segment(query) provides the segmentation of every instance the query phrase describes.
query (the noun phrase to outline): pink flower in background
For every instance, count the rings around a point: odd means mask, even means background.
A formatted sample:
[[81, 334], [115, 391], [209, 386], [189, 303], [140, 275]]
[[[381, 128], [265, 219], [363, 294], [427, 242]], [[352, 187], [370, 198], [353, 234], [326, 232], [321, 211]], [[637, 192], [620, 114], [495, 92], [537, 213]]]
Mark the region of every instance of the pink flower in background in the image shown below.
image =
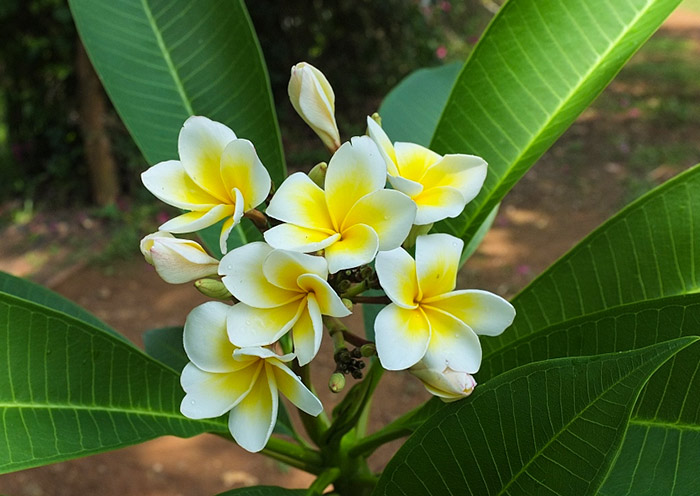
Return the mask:
[[442, 60], [443, 59], [447, 56], [447, 49], [444, 45], [440, 45], [436, 50], [436, 52], [435, 52], [437, 57]]
[[445, 0], [440, 3], [440, 8], [443, 12], [447, 12], [446, 13], [451, 11], [452, 6], [450, 2]]

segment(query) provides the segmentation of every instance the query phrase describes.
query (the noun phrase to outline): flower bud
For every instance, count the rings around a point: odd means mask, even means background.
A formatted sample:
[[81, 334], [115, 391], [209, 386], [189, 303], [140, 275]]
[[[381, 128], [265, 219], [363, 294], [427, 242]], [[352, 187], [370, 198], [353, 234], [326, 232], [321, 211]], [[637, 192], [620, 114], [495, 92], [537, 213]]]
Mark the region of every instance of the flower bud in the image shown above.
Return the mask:
[[339, 393], [344, 389], [346, 382], [344, 374], [338, 372], [334, 372], [331, 376], [329, 380], [329, 388], [331, 392], [335, 393]]
[[217, 279], [207, 278], [195, 280], [194, 286], [199, 292], [208, 297], [216, 299], [224, 300], [232, 298], [232, 295], [221, 281]]
[[376, 355], [376, 345], [373, 343], [367, 343], [369, 344], [365, 344], [360, 347], [361, 356], [366, 357], [370, 357]]
[[191, 240], [176, 238], [169, 233], [157, 232], [144, 237], [139, 245], [147, 262], [154, 266], [157, 272], [164, 281], [174, 284], [179, 284], [210, 276], [217, 275], [219, 261], [207, 254], [199, 244]]
[[453, 370], [447, 366], [443, 371], [436, 369], [426, 367], [422, 362], [420, 362], [409, 369], [409, 372], [419, 379], [423, 384], [428, 392], [439, 397], [445, 402], [452, 402], [467, 396], [471, 394], [476, 386], [476, 382], [470, 374]]
[[288, 90], [291, 103], [296, 111], [321, 139], [329, 150], [334, 151], [340, 147], [340, 139], [334, 113], [335, 107], [335, 95], [327, 79], [319, 70], [307, 63], [301, 62], [292, 67]]
[[308, 175], [311, 180], [318, 186], [323, 189], [325, 182], [325, 178], [328, 165], [326, 162], [321, 162], [314, 166], [311, 170]]

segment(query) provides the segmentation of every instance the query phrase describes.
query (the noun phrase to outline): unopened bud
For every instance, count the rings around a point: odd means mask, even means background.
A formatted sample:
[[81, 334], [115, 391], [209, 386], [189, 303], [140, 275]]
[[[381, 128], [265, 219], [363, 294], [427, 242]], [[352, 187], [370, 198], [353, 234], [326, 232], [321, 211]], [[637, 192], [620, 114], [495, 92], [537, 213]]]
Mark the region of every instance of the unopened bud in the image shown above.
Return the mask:
[[353, 304], [351, 300], [346, 298], [342, 298], [341, 300], [342, 302], [348, 310], [352, 312], [353, 308]]
[[360, 349], [361, 353], [363, 357], [370, 357], [376, 355], [376, 345], [373, 343], [369, 343], [361, 346]]
[[156, 271], [164, 281], [174, 284], [178, 284], [217, 274], [219, 261], [208, 255], [204, 249], [195, 241], [177, 238], [166, 232], [156, 232], [141, 239], [140, 248], [147, 262], [153, 265]]
[[329, 150], [334, 151], [340, 147], [340, 139], [334, 113], [335, 109], [335, 97], [332, 87], [322, 72], [308, 63], [301, 62], [292, 67], [288, 90], [290, 101], [297, 112], [321, 139]]
[[345, 280], [341, 280], [338, 284], [338, 290], [342, 293], [344, 293], [349, 290], [352, 284], [350, 280], [344, 279]]
[[322, 189], [324, 188], [326, 173], [328, 165], [326, 162], [321, 162], [314, 166], [308, 175], [311, 180]]
[[339, 393], [344, 389], [346, 382], [344, 374], [340, 373], [341, 372], [337, 372], [332, 374], [329, 380], [329, 388], [331, 392], [335, 393]]
[[380, 126], [382, 125], [382, 120], [380, 115], [376, 112], [369, 117]]
[[196, 289], [205, 296], [223, 300], [230, 299], [232, 295], [220, 280], [208, 278], [196, 280], [194, 284]]

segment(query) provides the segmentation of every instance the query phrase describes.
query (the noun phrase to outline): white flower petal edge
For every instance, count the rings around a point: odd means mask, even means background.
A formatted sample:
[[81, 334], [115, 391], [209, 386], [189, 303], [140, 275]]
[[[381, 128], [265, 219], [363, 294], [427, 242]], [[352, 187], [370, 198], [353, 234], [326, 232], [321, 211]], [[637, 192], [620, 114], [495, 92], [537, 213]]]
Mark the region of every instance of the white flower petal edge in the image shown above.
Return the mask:
[[378, 356], [383, 368], [390, 370], [403, 370], [416, 364], [425, 354], [431, 339], [431, 333], [430, 324], [422, 311], [418, 308], [411, 310], [402, 308], [390, 303], [380, 311], [375, 320], [375, 338]]
[[141, 250], [147, 262], [153, 265], [160, 276], [164, 281], [173, 284], [179, 284], [214, 275], [217, 273], [219, 261], [207, 254], [199, 244], [191, 240], [175, 238], [170, 233], [158, 232], [145, 236], [140, 243]]

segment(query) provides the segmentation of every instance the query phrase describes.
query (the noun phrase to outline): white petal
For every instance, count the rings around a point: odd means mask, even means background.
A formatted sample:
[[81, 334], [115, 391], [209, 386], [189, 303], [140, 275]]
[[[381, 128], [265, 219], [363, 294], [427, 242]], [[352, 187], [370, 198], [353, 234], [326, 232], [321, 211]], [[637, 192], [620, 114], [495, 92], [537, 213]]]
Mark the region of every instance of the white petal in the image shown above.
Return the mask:
[[284, 250], [273, 250], [266, 258], [263, 264], [263, 273], [269, 282], [279, 287], [297, 292], [301, 290], [296, 280], [303, 274], [314, 274], [325, 280], [328, 275], [327, 262], [323, 257], [315, 256]]
[[168, 237], [152, 238], [150, 252], [151, 260], [157, 272], [164, 281], [173, 284], [179, 284], [214, 275], [217, 273], [219, 261], [207, 254], [199, 244], [191, 240]]
[[321, 278], [315, 274], [304, 274], [299, 277], [297, 282], [299, 287], [308, 293], [313, 294], [319, 306], [320, 311], [323, 315], [327, 315], [337, 317], [344, 317], [352, 314], [343, 303], [340, 297], [331, 287], [326, 280]]
[[398, 175], [398, 170], [396, 166], [396, 154], [390, 140], [380, 125], [369, 116], [367, 118], [367, 126], [368, 134], [378, 147], [387, 165], [388, 173], [392, 176]]
[[160, 200], [170, 205], [187, 210], [209, 210], [215, 205], [222, 203], [220, 199], [216, 198], [204, 190], [192, 181], [179, 161], [171, 160], [158, 163], [142, 173], [141, 178], [145, 187]]
[[376, 233], [378, 237], [380, 251], [391, 250], [400, 246], [404, 241], [414, 223], [416, 212], [416, 205], [409, 197], [400, 192], [392, 190], [380, 190], [362, 197], [351, 209], [346, 217], [342, 227], [342, 231], [353, 225], [362, 224], [370, 226]]
[[389, 175], [388, 178], [390, 183], [394, 189], [402, 192], [411, 198], [417, 195], [423, 191], [423, 185], [418, 182], [398, 176]]
[[288, 177], [274, 194], [267, 209], [266, 214], [276, 219], [298, 226], [332, 233], [336, 231], [329, 214], [324, 191], [318, 186], [305, 174], [298, 172]]
[[371, 262], [377, 254], [379, 243], [378, 236], [371, 227], [363, 224], [356, 224], [342, 232], [342, 238], [325, 249], [325, 255], [330, 273], [335, 273], [340, 270], [354, 268]]
[[469, 202], [478, 194], [484, 183], [487, 173], [487, 163], [480, 157], [462, 154], [450, 154], [445, 156], [440, 160], [429, 168], [421, 181], [426, 188], [435, 187], [451, 187], [457, 189], [463, 197], [465, 203]]
[[171, 219], [159, 227], [160, 230], [175, 233], [186, 233], [198, 231], [212, 225], [229, 216], [233, 215], [235, 209], [233, 205], [227, 205], [221, 204], [215, 206], [209, 210], [188, 212]]
[[187, 394], [182, 400], [180, 410], [186, 417], [196, 419], [218, 417], [233, 408], [249, 391], [260, 371], [262, 363], [258, 365], [252, 364], [236, 372], [220, 373], [204, 372], [190, 362], [184, 368], [181, 377], [181, 385]]
[[386, 165], [375, 143], [368, 136], [355, 137], [348, 143], [344, 143], [333, 156], [329, 163], [325, 180], [326, 201], [331, 217], [336, 225], [341, 225], [347, 214], [355, 203], [365, 195], [384, 188], [386, 181]]
[[178, 150], [182, 165], [194, 182], [207, 192], [225, 202], [229, 199], [230, 189], [226, 188], [221, 177], [221, 157], [226, 145], [237, 138], [234, 132], [226, 126], [202, 116], [192, 116], [186, 120], [180, 132], [178, 140]]
[[226, 327], [226, 317], [231, 306], [221, 302], [207, 302], [196, 307], [188, 314], [184, 327], [183, 338], [184, 348], [188, 357], [196, 366], [205, 371], [212, 372], [227, 372], [235, 370], [239, 367], [232, 358], [235, 347], [229, 340]]
[[459, 267], [459, 261], [464, 243], [461, 239], [442, 233], [420, 236], [416, 239], [416, 268], [418, 283], [424, 299], [452, 291], [456, 285], [456, 278]]
[[422, 179], [428, 168], [443, 158], [438, 154], [420, 145], [412, 143], [397, 142], [393, 145], [396, 153], [399, 176], [424, 184]]
[[278, 355], [268, 348], [262, 347], [247, 347], [234, 350], [234, 360], [245, 360], [259, 358], [265, 359], [267, 361], [276, 362], [274, 361], [287, 362], [291, 361], [296, 357], [292, 352], [284, 355]]
[[223, 275], [222, 281], [231, 294], [247, 305], [258, 308], [274, 308], [293, 301], [299, 297], [298, 292], [291, 291], [280, 288], [268, 282], [263, 273], [263, 262], [273, 249], [264, 242], [253, 242], [235, 249], [225, 255], [222, 259], [219, 266], [219, 274]]
[[265, 371], [260, 373], [252, 389], [231, 411], [229, 418], [229, 429], [236, 442], [243, 448], [250, 452], [257, 452], [262, 450], [268, 442], [277, 418], [279, 397], [273, 372], [266, 370], [270, 366], [266, 364]]
[[221, 176], [226, 190], [231, 191], [235, 188], [239, 190], [244, 200], [243, 211], [247, 211], [261, 204], [268, 196], [271, 186], [271, 180], [268, 172], [259, 159], [252, 143], [244, 139], [237, 139], [230, 142], [223, 151], [221, 158]]
[[274, 372], [279, 392], [288, 398], [296, 407], [310, 415], [315, 416], [319, 415], [323, 410], [323, 406], [319, 400], [301, 381], [288, 367], [270, 362], [274, 367]]
[[224, 255], [228, 250], [228, 240], [231, 230], [237, 225], [238, 225], [244, 213], [244, 200], [240, 191], [236, 188], [234, 188], [231, 193], [235, 198], [234, 209], [233, 216], [225, 221], [222, 226], [220, 236], [220, 250]]
[[148, 263], [152, 265], [153, 263], [150, 251], [154, 244], [155, 240], [161, 238], [176, 239], [173, 235], [167, 232], [161, 231], [157, 231], [157, 232], [147, 235], [140, 241], [140, 249], [145, 259]]
[[308, 253], [324, 249], [336, 242], [340, 237], [339, 233], [328, 234], [327, 232], [301, 227], [291, 224], [281, 224], [265, 231], [264, 236], [265, 241], [275, 248], [303, 252]]
[[240, 347], [247, 347], [268, 345], [275, 342], [290, 330], [299, 317], [305, 306], [301, 300], [303, 296], [299, 295], [299, 300], [274, 308], [254, 308], [243, 303], [239, 303], [229, 308], [227, 316], [227, 328], [230, 341]]
[[431, 336], [430, 325], [420, 308], [411, 310], [401, 308], [393, 304], [389, 304], [379, 312], [374, 324], [377, 353], [382, 366], [388, 370], [401, 370], [409, 368], [418, 362], [425, 355]]
[[477, 372], [481, 364], [482, 351], [478, 338], [471, 328], [458, 319], [441, 311], [425, 305], [422, 307], [430, 323], [431, 329], [431, 336], [429, 345], [424, 357], [424, 361], [427, 367], [442, 370], [448, 367], [453, 370], [473, 374]]
[[420, 193], [412, 198], [417, 206], [417, 213], [415, 219], [415, 224], [420, 225], [430, 224], [448, 218], [454, 218], [460, 215], [464, 209], [466, 202], [463, 196], [457, 189], [450, 187], [432, 187], [434, 188], [425, 189]]
[[417, 302], [420, 298], [419, 290], [416, 275], [416, 264], [412, 257], [402, 248], [398, 248], [393, 250], [378, 253], [375, 265], [377, 274], [381, 287], [392, 302], [402, 308], [409, 309], [413, 309], [418, 306]]
[[458, 290], [430, 299], [425, 300], [425, 304], [435, 307], [454, 316], [472, 328], [477, 335], [499, 336], [504, 330], [512, 324], [515, 316], [515, 309], [507, 300], [490, 292], [481, 290]]
[[306, 365], [315, 357], [319, 350], [323, 334], [323, 327], [320, 310], [313, 294], [309, 294], [301, 314], [295, 323], [293, 329], [293, 333], [294, 351], [298, 359], [300, 367]]

